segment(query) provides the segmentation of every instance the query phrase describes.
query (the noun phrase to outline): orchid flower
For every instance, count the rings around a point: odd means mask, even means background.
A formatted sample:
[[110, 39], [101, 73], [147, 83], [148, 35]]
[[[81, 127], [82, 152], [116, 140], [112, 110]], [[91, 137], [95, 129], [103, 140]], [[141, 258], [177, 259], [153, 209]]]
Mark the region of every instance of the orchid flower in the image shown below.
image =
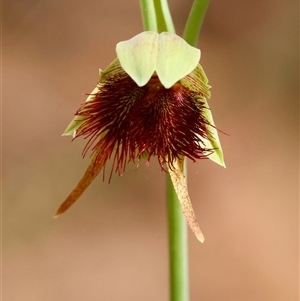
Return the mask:
[[199, 62], [201, 54], [200, 50], [191, 46], [175, 34], [166, 32], [158, 33], [151, 31], [145, 31], [135, 36], [129, 40], [118, 43], [116, 47], [117, 58], [113, 60], [105, 70], [100, 70], [100, 78], [96, 87], [77, 111], [74, 118], [63, 135], [72, 135], [74, 139], [81, 136], [88, 140], [83, 152], [84, 156], [90, 151], [92, 155], [92, 160], [83, 177], [55, 214], [55, 217], [66, 211], [79, 197], [101, 171], [105, 172], [106, 163], [111, 160], [113, 165], [109, 175], [109, 181], [115, 171], [121, 176], [125, 171], [128, 162], [138, 162], [143, 159], [149, 164], [151, 158], [156, 157], [163, 171], [169, 172], [184, 214], [190, 227], [198, 239], [203, 242], [204, 238], [195, 216], [188, 192], [187, 185], [183, 170], [183, 161], [184, 157], [194, 161], [207, 158], [225, 167], [222, 150], [218, 135], [207, 100], [210, 96], [208, 80]]

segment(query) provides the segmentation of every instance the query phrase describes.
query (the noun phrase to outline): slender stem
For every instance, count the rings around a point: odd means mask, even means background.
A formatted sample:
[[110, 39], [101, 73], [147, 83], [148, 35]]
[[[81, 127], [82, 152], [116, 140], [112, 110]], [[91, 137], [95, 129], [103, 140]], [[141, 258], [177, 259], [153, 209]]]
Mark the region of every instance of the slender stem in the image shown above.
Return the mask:
[[169, 241], [169, 254], [170, 276], [170, 301], [189, 301], [189, 287], [188, 264], [188, 247], [187, 224], [184, 216], [178, 199], [173, 187], [173, 185], [169, 175], [167, 177], [167, 188], [168, 210]]
[[[167, 175], [167, 189], [168, 211], [169, 241], [170, 284], [170, 301], [188, 301], [189, 297], [188, 257], [187, 225], [178, 199], [169, 175]], [[167, 0], [140, 0], [140, 4], [143, 18], [144, 29], [159, 32], [167, 31], [175, 34], [175, 30], [169, 9]], [[195, 0], [184, 32], [184, 39], [190, 44], [194, 46], [196, 45], [209, 0]]]
[[202, 25], [210, 0], [195, 0], [194, 2], [187, 21], [184, 32], [183, 37], [190, 45], [195, 46], [197, 45], [197, 43]]
[[[167, 175], [167, 194], [168, 216], [169, 240], [169, 253], [170, 301], [189, 301], [189, 288], [188, 265], [188, 258], [187, 225], [181, 206], [169, 175]], [[154, 0], [157, 18], [158, 32], [168, 31], [169, 32], [175, 33], [175, 30], [169, 9], [168, 4], [166, 0]]]
[[157, 23], [156, 16], [155, 8], [153, 0], [140, 0], [140, 6], [142, 15], [143, 23], [143, 27], [145, 31], [153, 31], [157, 32], [158, 31], [157, 27]]
[[160, 33], [165, 31], [173, 33], [175, 33], [175, 30], [171, 15], [168, 4], [168, 1], [166, 0], [153, 0], [155, 8], [157, 19], [158, 32]]

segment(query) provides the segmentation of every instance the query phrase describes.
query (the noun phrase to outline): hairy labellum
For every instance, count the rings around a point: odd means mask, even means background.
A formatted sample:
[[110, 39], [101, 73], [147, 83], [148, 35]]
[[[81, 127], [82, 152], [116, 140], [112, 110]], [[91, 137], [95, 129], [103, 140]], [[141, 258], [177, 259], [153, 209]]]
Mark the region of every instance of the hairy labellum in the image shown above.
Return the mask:
[[156, 156], [162, 168], [165, 169], [166, 162], [172, 165], [174, 159], [184, 155], [192, 160], [206, 158], [211, 151], [204, 146], [201, 138], [207, 138], [209, 134], [207, 126], [208, 122], [202, 113], [205, 108], [204, 95], [190, 89], [180, 81], [168, 89], [164, 88], [155, 73], [144, 87], [139, 87], [120, 67], [106, 74], [107, 79], [104, 83], [100, 82], [97, 87], [99, 91], [91, 96], [89, 101], [85, 102], [76, 113], [82, 123], [76, 131], [75, 137], [83, 136], [88, 139], [84, 154], [90, 149], [98, 154], [99, 164], [104, 166], [108, 159], [112, 158], [114, 170], [121, 174], [125, 171], [126, 164], [142, 157], [146, 158], [148, 163], [152, 156]]

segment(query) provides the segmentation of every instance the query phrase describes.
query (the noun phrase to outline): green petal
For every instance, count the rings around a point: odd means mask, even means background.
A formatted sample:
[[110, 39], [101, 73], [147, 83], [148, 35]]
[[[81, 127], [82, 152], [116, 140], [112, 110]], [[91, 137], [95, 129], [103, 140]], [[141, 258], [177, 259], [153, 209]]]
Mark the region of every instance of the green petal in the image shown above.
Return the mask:
[[[108, 67], [104, 70], [99, 69], [99, 74], [100, 78], [99, 81], [99, 85], [94, 88], [94, 89], [87, 98], [85, 102], [92, 100], [94, 95], [98, 93], [99, 92], [102, 85], [104, 83], [111, 77], [124, 71], [121, 66], [119, 61], [117, 58], [111, 62]], [[76, 131], [83, 122], [85, 118], [82, 116], [75, 116], [65, 131], [64, 130], [63, 136], [67, 136], [71, 135], [74, 136], [76, 135]]]
[[208, 85], [208, 80], [204, 71], [200, 64], [198, 64], [196, 68], [179, 82], [186, 87], [191, 91], [198, 93], [201, 98], [205, 98], [209, 99], [211, 95], [209, 89], [210, 89], [210, 85]]
[[118, 75], [121, 73], [126, 73], [123, 68], [122, 68], [118, 59], [118, 57], [111, 62], [105, 70], [99, 70], [100, 79], [99, 81], [101, 87], [101, 84], [105, 84], [108, 81], [106, 80], [112, 79], [117, 75]]
[[166, 88], [170, 88], [178, 81], [190, 73], [196, 68], [200, 58], [200, 50], [191, 46], [178, 36], [174, 34], [165, 32], [160, 34], [148, 31], [137, 35], [129, 40], [118, 43], [116, 47], [117, 56], [123, 69], [140, 87], [146, 85], [155, 71], [157, 74], [162, 84]]
[[210, 98], [210, 94], [209, 90], [210, 86], [208, 84], [208, 80], [203, 69], [199, 63], [198, 65], [188, 76], [181, 80], [181, 83], [187, 87], [192, 91], [199, 93], [201, 100], [205, 102], [204, 116], [207, 120], [212, 126], [207, 126], [210, 133], [208, 139], [202, 139], [204, 138], [199, 136], [199, 140], [203, 141], [200, 146], [216, 150], [212, 154], [208, 155], [209, 159], [222, 166], [226, 168], [225, 164], [221, 144], [218, 136], [218, 132], [215, 126], [211, 111], [206, 98]]
[[[70, 135], [75, 136], [76, 132], [76, 131], [83, 122], [85, 118], [82, 116], [75, 116], [66, 129], [62, 135], [63, 136], [68, 136]], [[90, 101], [92, 99], [93, 95], [99, 92], [99, 88], [97, 87], [95, 87], [93, 91], [91, 93], [86, 100], [86, 101]], [[100, 71], [101, 73], [101, 70]]]
[[78, 128], [82, 123], [84, 118], [81, 116], [75, 116], [66, 129], [62, 135], [63, 136], [75, 136], [76, 132], [76, 131]]
[[211, 111], [209, 107], [208, 103], [206, 99], [202, 99], [204, 100], [206, 109], [204, 109], [204, 113], [203, 111], [205, 117], [212, 126], [208, 126], [208, 129], [210, 133], [208, 139], [203, 139], [202, 137], [203, 144], [204, 142], [205, 147], [216, 150], [213, 153], [208, 156], [212, 161], [224, 167], [226, 167], [225, 165], [223, 153], [220, 141], [218, 136], [218, 132], [215, 126]]

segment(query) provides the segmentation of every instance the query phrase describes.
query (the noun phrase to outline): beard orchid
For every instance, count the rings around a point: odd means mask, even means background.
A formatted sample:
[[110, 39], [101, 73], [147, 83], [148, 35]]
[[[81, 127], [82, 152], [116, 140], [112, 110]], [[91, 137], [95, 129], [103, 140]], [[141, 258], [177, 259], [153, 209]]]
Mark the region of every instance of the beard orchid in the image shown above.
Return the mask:
[[189, 196], [183, 168], [183, 161], [185, 157], [193, 160], [208, 158], [225, 167], [222, 150], [215, 125], [207, 101], [210, 97], [208, 79], [199, 63], [200, 57], [200, 50], [189, 45], [177, 35], [165, 32], [160, 34], [149, 31], [137, 35], [129, 40], [118, 43], [116, 47], [117, 58], [104, 70], [100, 70], [100, 79], [96, 87], [77, 111], [74, 118], [63, 135], [73, 135], [74, 139], [82, 136], [87, 142], [82, 154], [86, 155], [90, 150], [93, 158], [84, 175], [75, 188], [58, 209], [55, 216], [59, 215], [66, 211], [79, 197], [100, 172], [104, 172], [107, 162], [111, 159], [112, 165], [109, 175], [109, 181], [113, 173], [123, 174], [128, 163], [145, 159], [147, 165], [152, 157], [156, 157], [163, 171], [169, 172], [184, 214], [191, 229], [200, 241], [204, 241], [203, 235], [197, 222]]

